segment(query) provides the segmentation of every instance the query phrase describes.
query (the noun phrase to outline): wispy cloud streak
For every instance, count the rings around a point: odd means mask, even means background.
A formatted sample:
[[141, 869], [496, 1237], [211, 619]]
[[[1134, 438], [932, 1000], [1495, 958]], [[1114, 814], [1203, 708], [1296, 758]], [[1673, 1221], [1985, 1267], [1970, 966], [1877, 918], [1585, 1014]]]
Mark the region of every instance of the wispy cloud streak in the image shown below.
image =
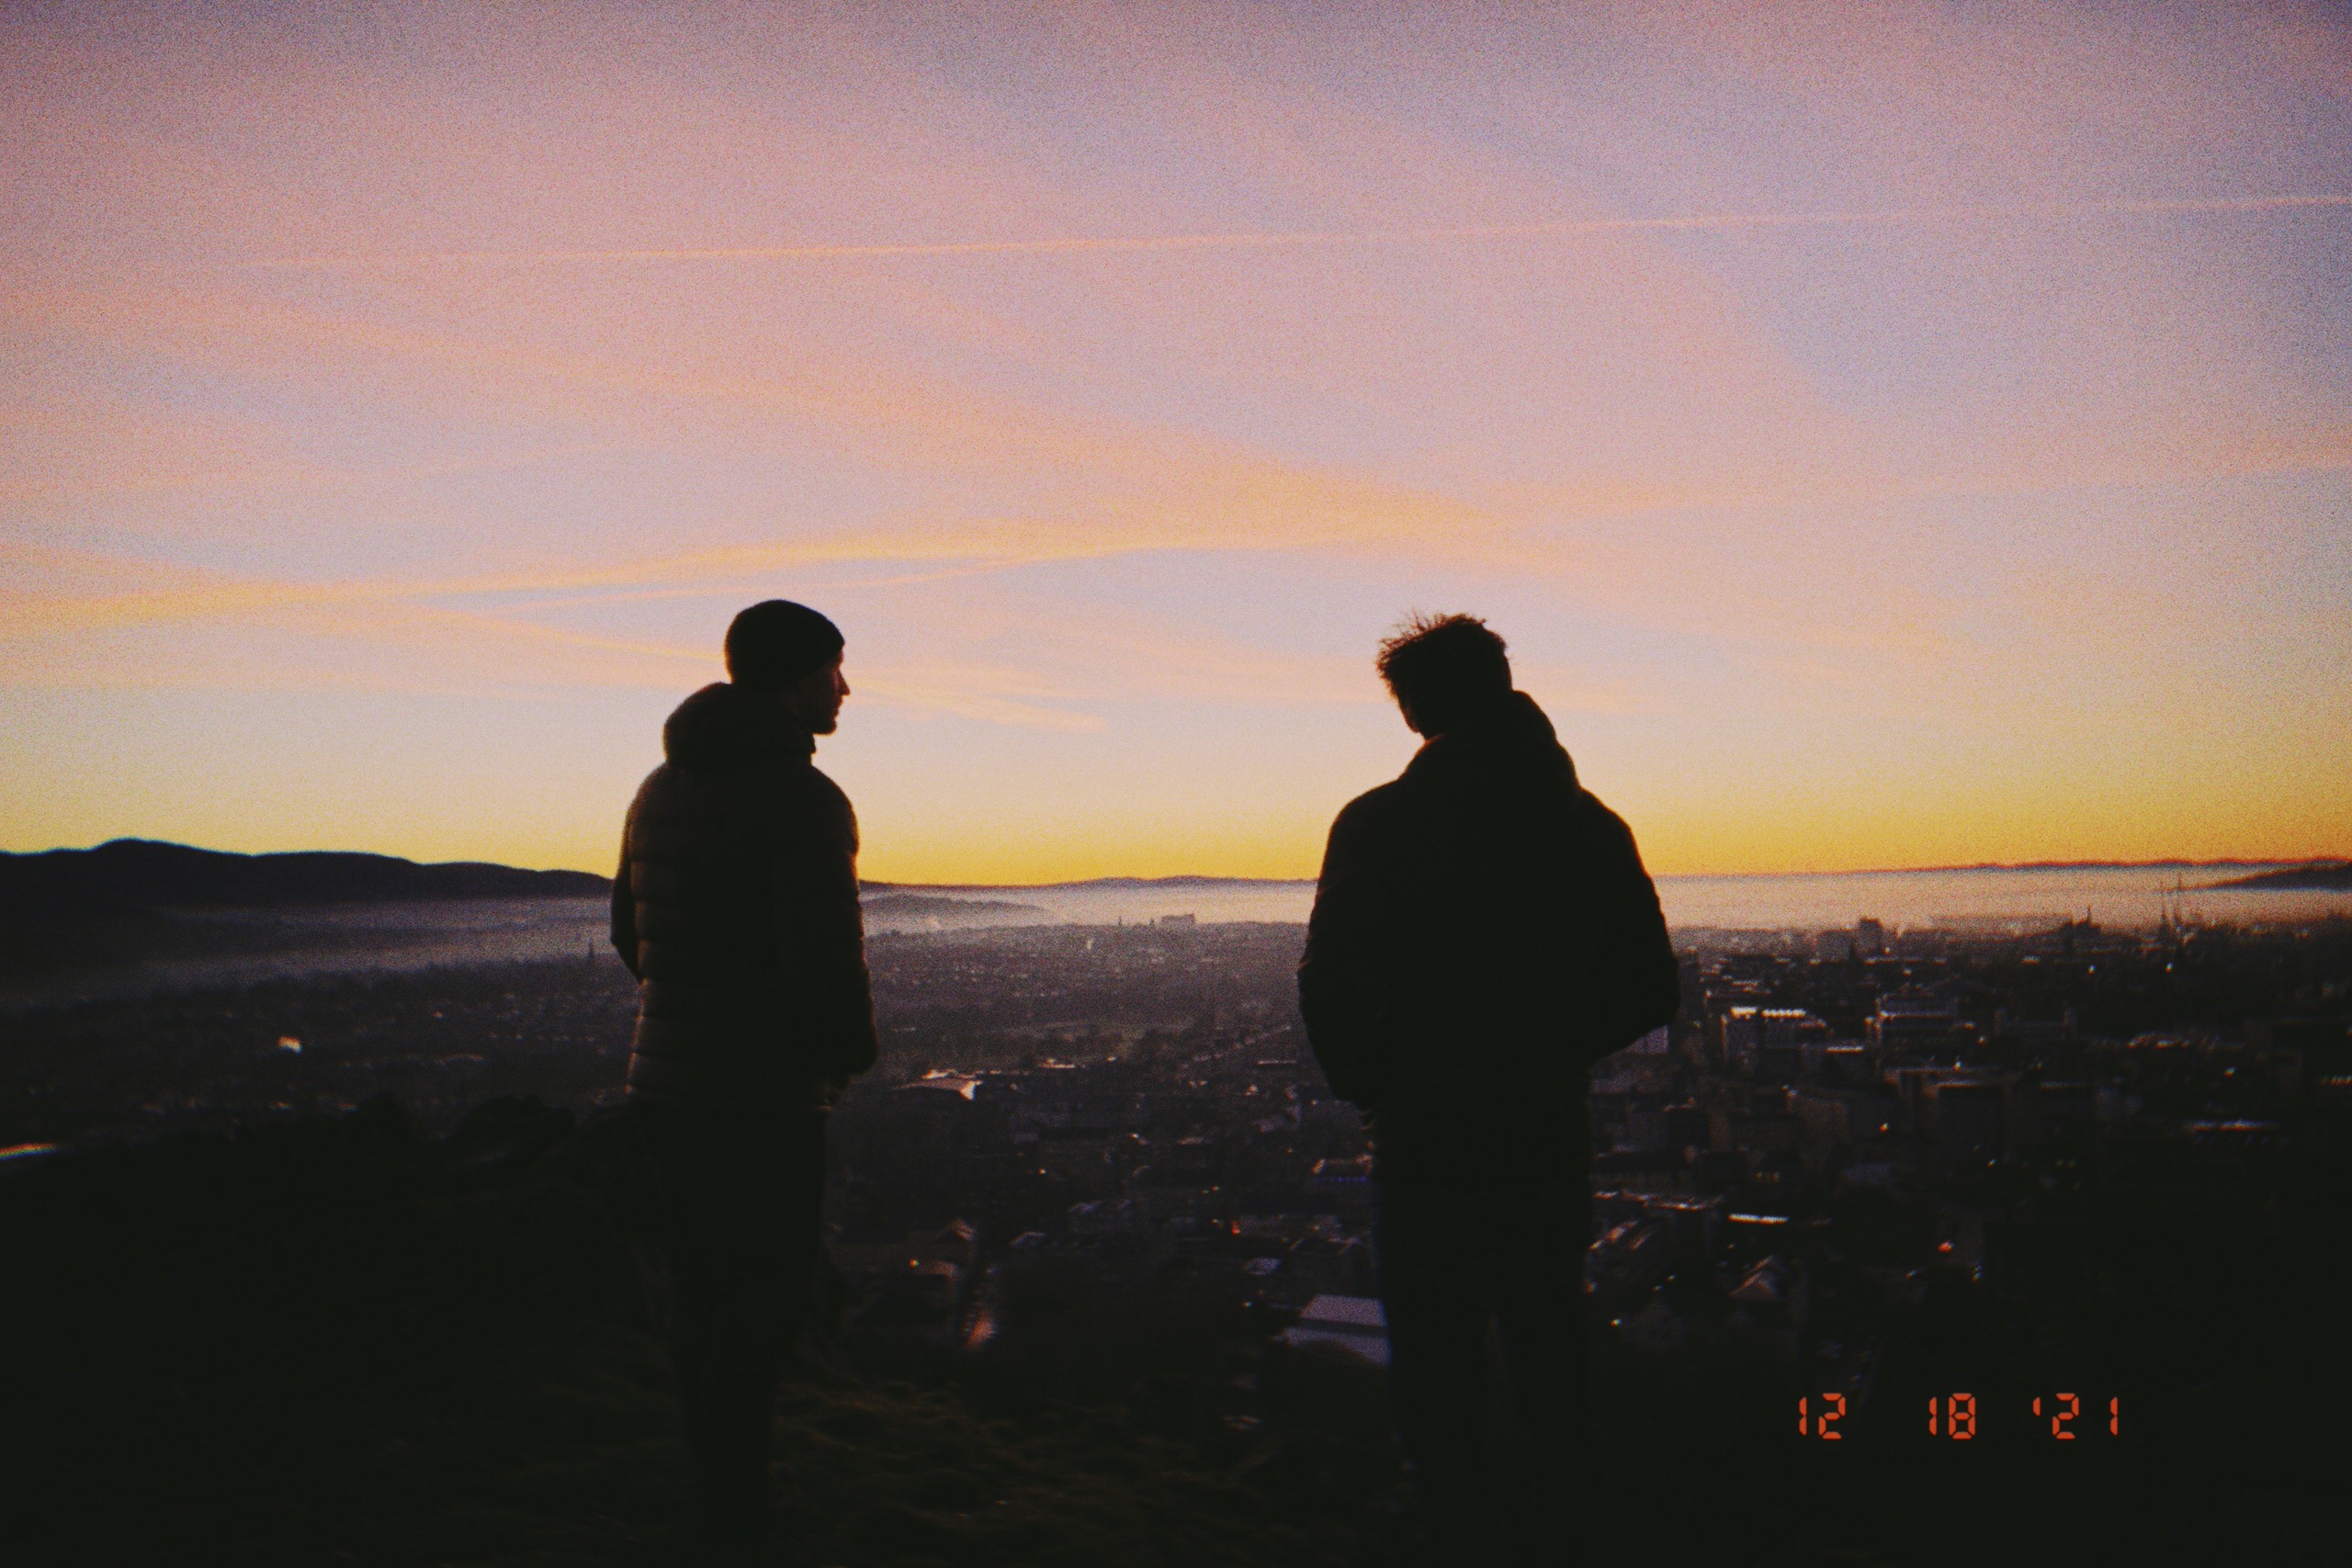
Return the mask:
[[1842, 211], [1672, 215], [1383, 229], [1050, 238], [933, 243], [548, 250], [495, 250], [266, 258], [237, 265], [242, 270], [262, 272], [357, 271], [459, 265], [515, 265], [740, 262], [801, 262], [1279, 249], [1606, 236], [1651, 232], [1758, 231], [2243, 213], [2352, 209], [2352, 195], [2309, 194], [2259, 197], [1932, 206]]
[[[494, 573], [454, 579], [350, 579], [318, 582], [248, 577], [42, 548], [14, 542], [0, 543], [0, 566], [38, 572], [70, 566], [163, 576], [162, 585], [117, 592], [20, 595], [10, 609], [17, 634], [101, 631], [156, 621], [233, 617], [288, 609], [515, 594], [702, 581], [738, 581], [791, 568], [887, 558], [969, 558], [987, 547], [972, 540], [924, 547], [910, 541], [820, 541], [718, 550], [569, 571]], [[1076, 558], [1104, 552], [1074, 548], [993, 558], [944, 575], [961, 575], [1036, 559]]]

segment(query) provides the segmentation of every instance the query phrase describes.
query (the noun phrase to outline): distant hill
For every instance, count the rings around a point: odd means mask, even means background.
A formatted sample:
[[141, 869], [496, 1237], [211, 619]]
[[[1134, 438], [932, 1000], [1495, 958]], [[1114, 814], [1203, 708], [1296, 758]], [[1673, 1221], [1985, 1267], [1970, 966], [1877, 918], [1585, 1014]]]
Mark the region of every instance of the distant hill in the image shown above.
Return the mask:
[[0, 855], [0, 922], [10, 924], [114, 918], [168, 908], [266, 908], [346, 903], [473, 899], [602, 897], [609, 892], [609, 879], [585, 872], [526, 870], [482, 863], [420, 863], [396, 857], [351, 852], [229, 853], [158, 841], [124, 839], [89, 849]]
[[2318, 863], [2256, 874], [2211, 885], [2215, 888], [2290, 891], [2352, 891], [2352, 862]]

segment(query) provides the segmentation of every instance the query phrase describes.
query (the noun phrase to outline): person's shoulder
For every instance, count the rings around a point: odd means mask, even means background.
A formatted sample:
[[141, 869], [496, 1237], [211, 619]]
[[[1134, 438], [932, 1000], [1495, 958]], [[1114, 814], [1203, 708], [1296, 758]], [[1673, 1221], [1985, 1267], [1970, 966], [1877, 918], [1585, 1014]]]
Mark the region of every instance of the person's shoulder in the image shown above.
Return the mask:
[[1570, 808], [1590, 831], [1612, 839], [1632, 840], [1631, 829], [1623, 818], [1589, 790], [1578, 784], [1575, 791]]
[[1589, 790], [1578, 787], [1572, 810], [1572, 841], [1588, 864], [1611, 867], [1626, 874], [1646, 874], [1635, 837], [1628, 822]]
[[1383, 783], [1364, 791], [1351, 800], [1342, 809], [1341, 815], [1357, 814], [1374, 814], [1395, 808], [1406, 797], [1408, 782], [1404, 777], [1398, 777]]
[[650, 803], [658, 802], [676, 789], [677, 772], [671, 762], [664, 761], [652, 768], [643, 778], [632, 800], [631, 809], [633, 813], [642, 810]]
[[803, 761], [796, 767], [799, 818], [827, 840], [847, 842], [854, 852], [859, 834], [854, 808], [845, 792], [832, 779], [811, 762]]
[[1365, 791], [1348, 802], [1335, 817], [1334, 829], [1370, 829], [1390, 822], [1410, 807], [1410, 793], [1403, 778], [1387, 782]]
[[820, 804], [826, 809], [850, 813], [852, 807], [849, 798], [837, 783], [811, 761], [799, 766], [798, 772], [803, 775], [802, 785], [810, 800]]

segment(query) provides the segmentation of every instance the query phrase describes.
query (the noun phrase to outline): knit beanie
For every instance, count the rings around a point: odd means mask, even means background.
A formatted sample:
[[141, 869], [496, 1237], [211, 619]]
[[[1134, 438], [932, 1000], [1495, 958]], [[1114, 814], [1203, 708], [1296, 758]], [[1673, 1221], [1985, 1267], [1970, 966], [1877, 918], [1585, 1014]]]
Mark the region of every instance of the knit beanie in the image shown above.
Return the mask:
[[725, 636], [724, 653], [729, 678], [739, 685], [771, 691], [785, 688], [825, 666], [844, 646], [843, 635], [826, 615], [797, 603], [772, 599], [748, 607], [734, 617]]

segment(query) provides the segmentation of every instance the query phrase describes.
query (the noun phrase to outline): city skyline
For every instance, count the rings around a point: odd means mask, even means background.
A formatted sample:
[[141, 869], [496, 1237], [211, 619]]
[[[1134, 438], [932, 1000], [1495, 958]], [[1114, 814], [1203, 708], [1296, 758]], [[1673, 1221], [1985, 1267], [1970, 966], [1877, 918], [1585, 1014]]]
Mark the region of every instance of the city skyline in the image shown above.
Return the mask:
[[2148, 6], [1969, 17], [1933, 8], [1811, 8], [1773, 22], [1626, 11], [995, 8], [927, 21], [853, 11], [533, 9], [336, 17], [302, 11], [211, 17], [89, 6], [19, 7], [0, 23], [0, 107], [15, 153], [0, 178], [0, 705], [7, 851], [150, 836], [235, 850], [337, 849], [609, 871], [622, 808], [735, 608], [770, 595], [816, 604], [844, 627], [854, 697], [818, 760], [858, 802], [874, 880], [1003, 885], [1117, 875], [1312, 876], [1330, 813], [1411, 753], [1370, 667], [1374, 640], [1412, 609], [1488, 615], [1591, 785], [1631, 820], [1661, 874], [2073, 861], [2308, 860], [2352, 853], [2352, 25], [2321, 8], [2228, 16]]

